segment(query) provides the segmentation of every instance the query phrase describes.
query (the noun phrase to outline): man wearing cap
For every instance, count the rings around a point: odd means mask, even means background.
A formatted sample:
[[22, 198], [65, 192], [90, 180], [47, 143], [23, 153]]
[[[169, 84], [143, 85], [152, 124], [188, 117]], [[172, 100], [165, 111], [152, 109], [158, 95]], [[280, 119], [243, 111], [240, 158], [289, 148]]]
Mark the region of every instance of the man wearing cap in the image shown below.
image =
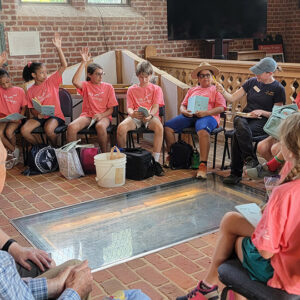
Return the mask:
[[217, 83], [217, 90], [222, 93], [227, 101], [232, 102], [239, 100], [246, 94], [247, 99], [247, 103], [242, 112], [248, 113], [247, 117], [236, 116], [234, 120], [234, 126], [235, 132], [233, 136], [232, 143], [231, 172], [230, 176], [226, 177], [223, 182], [227, 184], [236, 184], [242, 179], [243, 165], [246, 164], [246, 168], [251, 168], [255, 167], [259, 164], [252, 142], [252, 137], [264, 135], [263, 127], [270, 116], [274, 105], [283, 105], [286, 99], [284, 87], [277, 81], [273, 77], [275, 71], [278, 69], [277, 64], [271, 57], [265, 57], [250, 69], [255, 75], [255, 77], [251, 78], [245, 82], [239, 90], [232, 94], [228, 93], [223, 87], [223, 86]]
[[[219, 75], [219, 69], [206, 62], [202, 62], [191, 74], [192, 78], [198, 80], [198, 85], [190, 89], [187, 93], [180, 107], [181, 114], [165, 123], [165, 135], [168, 153], [172, 144], [175, 143], [175, 137], [174, 133], [180, 133], [185, 128], [196, 126], [195, 127], [199, 139], [200, 157], [200, 165], [196, 177], [200, 179], [206, 179], [207, 175], [207, 162], [210, 145], [210, 133], [219, 125], [220, 119], [220, 115], [226, 108], [226, 102], [223, 96], [216, 90], [216, 86], [212, 84], [214, 81], [214, 76]], [[201, 96], [201, 101], [208, 101], [207, 108], [206, 110], [197, 111], [193, 112], [187, 109], [189, 101], [193, 96]], [[169, 157], [167, 157], [167, 164], [169, 160]]]

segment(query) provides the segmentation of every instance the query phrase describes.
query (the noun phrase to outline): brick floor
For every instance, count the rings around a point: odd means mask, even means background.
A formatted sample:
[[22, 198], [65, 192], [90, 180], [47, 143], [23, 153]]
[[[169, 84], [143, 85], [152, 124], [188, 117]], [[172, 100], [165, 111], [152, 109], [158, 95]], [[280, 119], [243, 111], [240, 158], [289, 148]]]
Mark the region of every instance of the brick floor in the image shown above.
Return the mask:
[[[110, 268], [94, 273], [93, 299], [99, 299], [120, 289], [127, 289], [140, 288], [154, 300], [165, 299], [173, 299], [185, 293], [196, 284], [199, 279], [203, 278], [205, 272], [211, 261], [211, 256], [215, 243], [217, 234], [210, 234], [170, 248]], [[128, 191], [132, 191], [159, 184], [163, 182], [169, 182], [185, 178], [189, 178], [195, 176], [195, 171], [189, 170], [166, 170], [166, 175], [161, 178], [154, 177], [140, 182], [127, 180], [125, 186], [118, 188], [102, 188], [97, 185], [94, 179], [94, 175], [68, 181], [61, 176], [59, 172], [43, 175], [39, 175], [28, 177], [21, 175], [21, 171], [25, 168], [19, 165], [8, 171], [5, 187], [0, 197], [0, 228], [16, 239], [23, 245], [30, 245], [9, 222], [10, 219], [56, 208], [96, 199]], [[219, 144], [217, 156], [217, 166], [221, 165], [223, 147]], [[217, 169], [213, 170], [222, 175], [229, 173]], [[255, 184], [262, 189], [261, 183]], [[212, 165], [210, 155], [209, 167]], [[247, 184], [254, 184], [246, 181]]]

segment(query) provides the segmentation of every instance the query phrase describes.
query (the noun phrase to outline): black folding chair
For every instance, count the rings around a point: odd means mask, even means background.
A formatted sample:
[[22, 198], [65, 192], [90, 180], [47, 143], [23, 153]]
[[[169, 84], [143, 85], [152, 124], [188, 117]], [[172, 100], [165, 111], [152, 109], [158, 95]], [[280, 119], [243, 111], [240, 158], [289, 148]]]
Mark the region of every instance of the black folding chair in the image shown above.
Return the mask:
[[228, 291], [231, 290], [236, 292], [250, 300], [300, 300], [300, 295], [296, 295], [290, 294], [282, 290], [270, 287], [263, 283], [258, 281], [251, 280], [246, 269], [242, 265], [240, 261], [236, 258], [226, 261], [218, 267], [219, 278], [222, 283], [226, 286], [223, 290], [221, 296], [221, 300], [226, 300]]
[[[127, 136], [127, 148], [135, 148], [133, 134], [136, 134], [137, 138], [137, 143], [139, 143], [139, 135], [149, 133], [154, 133], [154, 131], [149, 129], [144, 126], [141, 126], [140, 128], [133, 130], [128, 131]], [[164, 126], [165, 122], [165, 106], [160, 106], [159, 109], [159, 115], [161, 118], [163, 126]], [[162, 147], [163, 159], [163, 163], [164, 165], [165, 156], [164, 152], [165, 154], [164, 137], [163, 140]]]
[[[228, 140], [231, 139], [231, 142], [236, 129], [228, 130], [225, 129], [224, 134], [224, 146], [222, 159], [221, 170], [223, 170], [227, 168], [226, 166], [225, 168], [225, 161], [226, 153], [227, 153], [229, 160], [231, 156], [230, 154], [229, 145], [229, 144]], [[257, 146], [259, 142], [267, 138], [269, 136], [266, 134], [263, 135], [254, 137], [252, 137], [252, 141], [254, 144], [254, 152], [255, 154], [257, 150]]]
[[[112, 117], [116, 120], [115, 124], [110, 124], [107, 129], [107, 133], [110, 135], [110, 139], [111, 147], [116, 144], [116, 134], [118, 123], [118, 106], [114, 106], [113, 109]], [[96, 132], [95, 126], [88, 128], [88, 125], [87, 127], [79, 131], [78, 134], [80, 134], [85, 135], [86, 143], [90, 143], [88, 141], [88, 136], [91, 135], [97, 135], [97, 130]]]
[[[224, 131], [224, 129], [226, 125], [226, 116], [225, 112], [224, 112], [220, 114], [221, 118], [223, 118], [223, 126], [220, 126], [214, 129], [210, 134], [210, 135], [214, 137], [214, 143], [213, 162], [213, 168], [215, 168], [216, 156], [217, 146], [218, 134]], [[195, 127], [191, 127], [181, 130], [183, 131], [179, 134], [179, 138], [177, 139], [181, 140], [181, 134], [189, 134], [191, 135], [194, 148], [196, 148], [196, 143], [194, 137], [195, 136], [197, 136], [197, 131], [196, 133]]]

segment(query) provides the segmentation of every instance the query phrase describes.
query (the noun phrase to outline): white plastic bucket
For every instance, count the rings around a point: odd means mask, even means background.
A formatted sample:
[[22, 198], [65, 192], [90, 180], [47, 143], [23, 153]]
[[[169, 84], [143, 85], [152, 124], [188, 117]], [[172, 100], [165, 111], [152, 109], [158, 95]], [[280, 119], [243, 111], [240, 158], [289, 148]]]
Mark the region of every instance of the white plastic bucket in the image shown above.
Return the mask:
[[126, 169], [125, 170], [126, 162], [126, 156], [124, 153], [120, 153], [121, 157], [116, 159], [110, 160], [111, 152], [99, 154], [94, 157], [94, 162], [96, 169], [96, 180], [99, 186], [104, 187], [115, 187], [124, 185], [125, 181], [125, 177]]

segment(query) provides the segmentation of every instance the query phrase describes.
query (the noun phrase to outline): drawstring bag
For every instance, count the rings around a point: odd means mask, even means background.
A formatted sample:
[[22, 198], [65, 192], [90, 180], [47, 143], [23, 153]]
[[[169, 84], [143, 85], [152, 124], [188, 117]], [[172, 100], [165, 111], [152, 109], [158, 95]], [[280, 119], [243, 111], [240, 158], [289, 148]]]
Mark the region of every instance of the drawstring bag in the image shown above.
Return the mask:
[[96, 170], [94, 162], [94, 157], [101, 152], [99, 147], [86, 147], [80, 149], [80, 160], [83, 170], [85, 174], [96, 174]]
[[279, 140], [280, 126], [282, 122], [283, 121], [290, 115], [294, 113], [298, 112], [298, 106], [295, 104], [288, 104], [290, 105], [278, 106], [274, 106], [272, 112], [272, 113], [265, 125], [264, 124], [263, 130], [269, 135], [278, 140]]
[[55, 154], [55, 150], [53, 147], [42, 144], [36, 144], [38, 145], [33, 145], [28, 155], [28, 168], [23, 171], [23, 174], [27, 176], [32, 175], [44, 174], [47, 173], [55, 171], [58, 169], [58, 163], [57, 158]]

